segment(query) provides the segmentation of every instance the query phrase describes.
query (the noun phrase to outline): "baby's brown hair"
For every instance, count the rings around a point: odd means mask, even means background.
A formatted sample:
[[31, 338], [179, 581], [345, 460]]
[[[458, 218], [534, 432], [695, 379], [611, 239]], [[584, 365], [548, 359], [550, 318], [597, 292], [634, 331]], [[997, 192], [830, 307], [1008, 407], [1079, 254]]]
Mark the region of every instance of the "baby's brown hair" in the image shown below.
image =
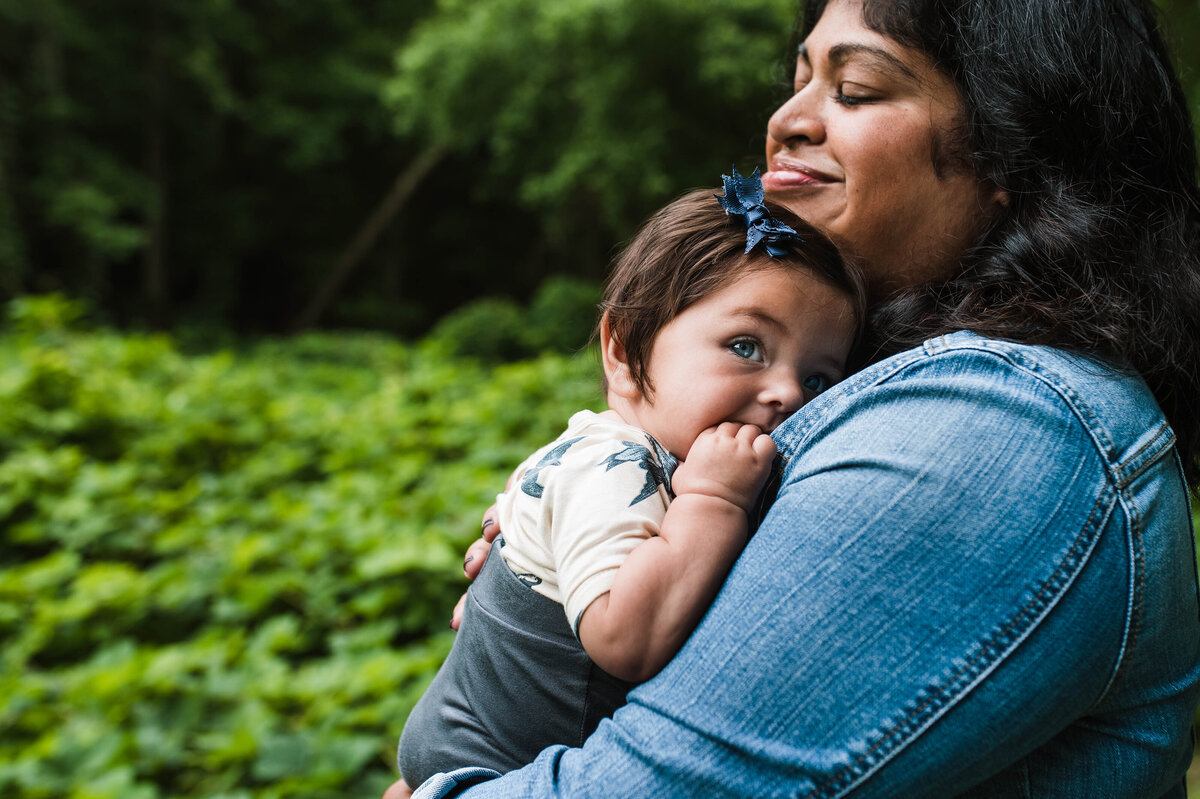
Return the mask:
[[764, 203], [772, 217], [795, 230], [800, 239], [778, 243], [785, 253], [773, 258], [761, 243], [746, 254], [747, 227], [740, 217], [728, 215], [709, 188], [689, 192], [655, 213], [640, 229], [613, 264], [601, 302], [601, 325], [606, 316], [610, 336], [620, 344], [625, 353], [631, 378], [643, 395], [649, 397], [653, 389], [648, 377], [649, 357], [659, 331], [689, 306], [720, 290], [738, 277], [758, 269], [774, 267], [802, 271], [847, 294], [860, 327], [864, 316], [865, 294], [859, 272], [843, 260], [835, 246], [826, 237], [787, 209], [770, 202]]

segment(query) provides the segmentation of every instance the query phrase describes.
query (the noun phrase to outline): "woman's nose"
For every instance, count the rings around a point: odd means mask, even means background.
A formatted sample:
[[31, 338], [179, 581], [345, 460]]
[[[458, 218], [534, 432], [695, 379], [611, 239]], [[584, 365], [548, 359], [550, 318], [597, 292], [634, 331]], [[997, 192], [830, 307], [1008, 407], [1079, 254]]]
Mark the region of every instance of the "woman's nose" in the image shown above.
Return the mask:
[[825, 128], [819, 112], [819, 105], [814, 85], [811, 83], [794, 94], [773, 113], [768, 122], [767, 131], [770, 138], [781, 144], [786, 144], [798, 140], [803, 140], [815, 144], [821, 143], [825, 137]]

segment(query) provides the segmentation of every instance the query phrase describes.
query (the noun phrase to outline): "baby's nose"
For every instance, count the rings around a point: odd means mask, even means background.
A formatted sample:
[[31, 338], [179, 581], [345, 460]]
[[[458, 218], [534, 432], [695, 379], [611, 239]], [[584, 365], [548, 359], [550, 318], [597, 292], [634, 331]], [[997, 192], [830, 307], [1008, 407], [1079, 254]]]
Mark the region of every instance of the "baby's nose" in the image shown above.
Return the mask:
[[800, 408], [804, 403], [804, 391], [799, 379], [791, 375], [784, 375], [771, 380], [765, 389], [761, 398], [764, 403], [776, 408], [785, 414], [789, 414]]

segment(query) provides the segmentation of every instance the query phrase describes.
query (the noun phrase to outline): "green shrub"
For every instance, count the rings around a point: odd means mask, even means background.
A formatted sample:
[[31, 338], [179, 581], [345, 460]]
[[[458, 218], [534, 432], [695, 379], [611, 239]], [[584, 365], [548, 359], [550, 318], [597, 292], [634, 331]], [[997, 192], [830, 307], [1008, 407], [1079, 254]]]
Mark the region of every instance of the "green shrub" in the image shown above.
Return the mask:
[[435, 356], [438, 352], [445, 357], [474, 358], [490, 363], [516, 360], [531, 353], [525, 316], [519, 307], [509, 299], [485, 298], [468, 304], [452, 312], [440, 320], [426, 338], [425, 343], [428, 351]]
[[550, 276], [542, 283], [532, 301], [527, 314], [529, 322], [529, 340], [532, 347], [539, 351], [575, 352], [585, 347], [591, 336], [597, 316], [597, 307], [601, 297], [601, 289], [597, 283], [567, 276]]
[[27, 335], [66, 330], [78, 328], [86, 315], [86, 308], [81, 302], [67, 298], [59, 294], [20, 296], [9, 303], [6, 318], [8, 326], [15, 332]]
[[595, 322], [601, 289], [595, 282], [559, 275], [544, 280], [526, 310], [508, 299], [486, 298], [470, 303], [444, 316], [423, 341], [426, 353], [459, 358], [474, 358], [493, 364], [531, 357], [541, 352], [576, 353], [588, 345]]

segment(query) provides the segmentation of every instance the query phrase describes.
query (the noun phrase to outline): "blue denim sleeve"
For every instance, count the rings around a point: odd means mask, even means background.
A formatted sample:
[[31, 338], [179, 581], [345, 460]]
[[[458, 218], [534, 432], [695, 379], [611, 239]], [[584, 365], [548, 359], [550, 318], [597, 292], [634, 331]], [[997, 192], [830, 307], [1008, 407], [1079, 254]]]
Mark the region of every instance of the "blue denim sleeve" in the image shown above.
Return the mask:
[[411, 799], [440, 799], [454, 794], [461, 789], [472, 785], [499, 777], [499, 773], [491, 769], [479, 767], [465, 767], [446, 773], [437, 773], [425, 780], [413, 793]]
[[[920, 351], [871, 367], [805, 408], [775, 434], [787, 464], [777, 499], [695, 634], [663, 672], [631, 693], [630, 700], [579, 749], [549, 748], [527, 767], [454, 794], [463, 797], [612, 796], [784, 797], [1010, 795], [1009, 788], [1063, 781], [1063, 795], [1180, 795], [1200, 662], [1200, 632], [1186, 503], [1167, 429], [1136, 380], [1053, 377], [1023, 361], [1021, 352], [983, 346]], [[1106, 417], [1138, 432], [1124, 445]], [[1090, 406], [1079, 395], [1100, 391]]]

